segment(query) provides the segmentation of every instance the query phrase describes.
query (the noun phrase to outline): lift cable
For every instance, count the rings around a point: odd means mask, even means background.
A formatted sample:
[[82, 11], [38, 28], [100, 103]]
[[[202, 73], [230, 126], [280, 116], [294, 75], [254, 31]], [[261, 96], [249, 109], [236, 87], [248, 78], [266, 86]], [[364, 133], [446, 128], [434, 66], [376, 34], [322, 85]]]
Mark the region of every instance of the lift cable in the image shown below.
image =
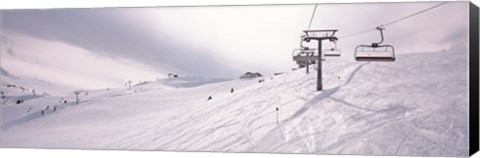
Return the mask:
[[309, 25], [307, 30], [310, 30], [311, 25], [314, 17], [317, 6], [317, 4], [315, 4], [315, 6], [310, 20]]
[[441, 3], [432, 7], [426, 9], [410, 15], [396, 20], [394, 21], [392, 21], [383, 25], [384, 26], [390, 25], [398, 22], [409, 18], [423, 13], [436, 8], [446, 4], [449, 2], [444, 2], [442, 3]]
[[[425, 9], [410, 15], [404, 17], [387, 23], [381, 25], [379, 26], [385, 27], [383, 26], [391, 25], [398, 22], [405, 20], [412, 17], [423, 13], [431, 10], [446, 4], [449, 2], [444, 2], [439, 4], [438, 4], [429, 8]], [[338, 38], [343, 38], [350, 37], [365, 33], [372, 31], [375, 31], [377, 27], [375, 27], [375, 28], [362, 31], [356, 33], [350, 34], [343, 36], [342, 36]]]

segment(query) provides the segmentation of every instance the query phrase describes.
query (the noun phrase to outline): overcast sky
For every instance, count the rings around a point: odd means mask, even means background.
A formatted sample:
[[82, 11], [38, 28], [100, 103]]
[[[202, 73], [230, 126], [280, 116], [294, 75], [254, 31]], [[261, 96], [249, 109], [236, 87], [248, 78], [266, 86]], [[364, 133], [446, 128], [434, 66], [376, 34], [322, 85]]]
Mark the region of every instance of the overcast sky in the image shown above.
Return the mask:
[[[110, 86], [121, 85], [127, 80], [152, 80], [166, 77], [166, 73], [172, 72], [184, 75], [197, 75], [209, 77], [235, 78], [247, 71], [257, 71], [264, 74], [287, 71], [296, 66], [291, 57], [291, 51], [299, 46], [299, 36], [308, 26], [314, 5], [264, 5], [256, 6], [171, 7], [143, 8], [76, 9], [32, 10], [14, 10], [2, 11], [2, 39], [1, 66], [14, 75], [38, 78], [67, 85], [74, 85], [79, 87], [98, 88], [106, 85]], [[397, 54], [401, 54], [436, 51], [449, 48], [455, 45], [466, 45], [468, 34], [468, 2], [451, 2], [438, 8], [387, 27], [385, 31], [385, 43], [395, 46]], [[325, 4], [319, 4], [310, 29], [339, 29], [337, 36], [346, 35], [371, 28], [403, 17], [426, 8], [439, 4], [439, 2], [422, 2], [416, 3]], [[379, 38], [379, 32], [371, 32], [338, 40], [338, 46], [343, 52], [341, 59], [352, 60], [353, 49], [356, 45], [377, 42]]]

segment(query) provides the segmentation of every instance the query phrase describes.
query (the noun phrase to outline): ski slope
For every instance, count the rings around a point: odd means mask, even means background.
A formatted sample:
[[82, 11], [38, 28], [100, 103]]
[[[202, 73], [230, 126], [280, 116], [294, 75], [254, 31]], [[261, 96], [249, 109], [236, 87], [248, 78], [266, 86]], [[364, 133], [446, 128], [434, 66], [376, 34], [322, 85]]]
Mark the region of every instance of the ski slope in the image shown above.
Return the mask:
[[[281, 75], [251, 79], [217, 80], [183, 78], [147, 82], [134, 86], [131, 91], [124, 87], [88, 91], [88, 96], [83, 92], [79, 95], [80, 104], [76, 105], [73, 92], [30, 98], [20, 105], [10, 102], [1, 106], [2, 120], [0, 147], [57, 148], [152, 150], [255, 152], [282, 153], [349, 154], [435, 156], [468, 156], [468, 61], [466, 48], [455, 48], [442, 52], [399, 55], [395, 63], [383, 63], [324, 61], [324, 91], [316, 92], [316, 71], [306, 74], [304, 69], [288, 72]], [[2, 91], [18, 95], [14, 90], [2, 86]], [[275, 110], [278, 106], [279, 121], [277, 125]], [[51, 107], [45, 111], [45, 116], [40, 115], [47, 105]], [[68, 100], [67, 104], [61, 103], [62, 98]], [[57, 106], [57, 110], [53, 113], [52, 106]], [[208, 96], [212, 96], [212, 100], [207, 101]], [[266, 80], [259, 84], [258, 79]], [[230, 93], [232, 87], [235, 91]]]

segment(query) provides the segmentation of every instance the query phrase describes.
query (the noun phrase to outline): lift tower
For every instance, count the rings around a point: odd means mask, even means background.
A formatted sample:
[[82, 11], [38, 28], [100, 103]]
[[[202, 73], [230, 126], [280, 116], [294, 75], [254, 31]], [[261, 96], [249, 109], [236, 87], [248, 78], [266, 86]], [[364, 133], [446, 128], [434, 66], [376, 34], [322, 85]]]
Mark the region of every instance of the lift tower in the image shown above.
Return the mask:
[[322, 41], [324, 40], [328, 40], [333, 42], [339, 39], [333, 35], [339, 30], [305, 30], [303, 31], [306, 36], [303, 39], [304, 41], [309, 42], [312, 40], [316, 40], [318, 43], [318, 49], [317, 47], [318, 53], [318, 57], [317, 78], [317, 91], [319, 91], [323, 90], [322, 79]]

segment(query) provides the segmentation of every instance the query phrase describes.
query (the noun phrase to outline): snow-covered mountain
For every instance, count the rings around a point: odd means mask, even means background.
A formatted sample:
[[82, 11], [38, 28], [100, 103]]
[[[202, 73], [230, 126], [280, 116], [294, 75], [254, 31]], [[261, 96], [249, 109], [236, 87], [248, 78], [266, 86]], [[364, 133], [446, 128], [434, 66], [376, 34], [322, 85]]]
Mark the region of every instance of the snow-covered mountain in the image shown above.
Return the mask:
[[[466, 48], [455, 48], [440, 52], [399, 55], [394, 63], [383, 63], [324, 61], [324, 91], [315, 91], [316, 83], [316, 72], [305, 74], [304, 68], [275, 76], [215, 82], [200, 84], [190, 84], [192, 80], [180, 78], [147, 82], [133, 86], [131, 91], [126, 87], [84, 91], [79, 94], [80, 104], [76, 105], [74, 92], [59, 95], [43, 96], [30, 99], [20, 104], [9, 102], [2, 106], [2, 132], [0, 142], [1, 147], [69, 148], [96, 149], [172, 150], [191, 151], [214, 151], [292, 153], [341, 154], [404, 155], [437, 156], [468, 156], [468, 60]], [[2, 91], [10, 92], [7, 87], [2, 86]], [[257, 81], [264, 78], [264, 82]]]
[[44, 81], [62, 87], [82, 89], [95, 89], [120, 86], [129, 81], [136, 81], [152, 80], [156, 78], [167, 78], [167, 72], [183, 73], [181, 71], [172, 67], [165, 63], [154, 67], [136, 60], [119, 56], [110, 56], [102, 55], [102, 51], [85, 48], [67, 42], [46, 40], [31, 36], [20, 34], [9, 34], [0, 36], [1, 39], [0, 44], [0, 61], [2, 69], [8, 71], [10, 76], [14, 76], [24, 79]]

